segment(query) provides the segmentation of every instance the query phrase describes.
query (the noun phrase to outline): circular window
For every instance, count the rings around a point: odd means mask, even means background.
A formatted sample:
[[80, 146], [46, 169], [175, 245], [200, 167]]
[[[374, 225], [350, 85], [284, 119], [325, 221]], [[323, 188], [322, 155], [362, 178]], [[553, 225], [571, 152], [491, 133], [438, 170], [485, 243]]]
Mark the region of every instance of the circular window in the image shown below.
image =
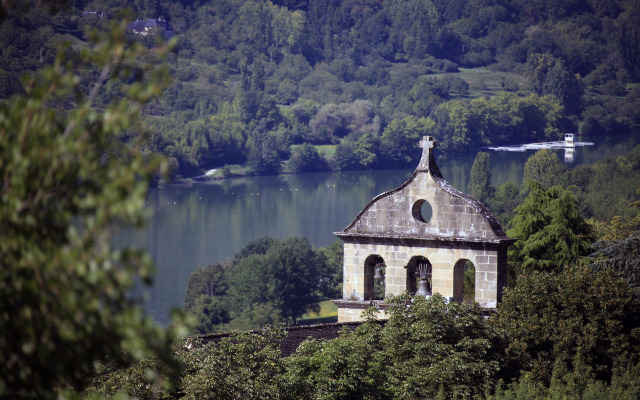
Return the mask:
[[414, 218], [420, 221], [425, 223], [429, 222], [432, 216], [432, 205], [427, 201], [422, 199], [415, 202], [412, 208], [412, 214]]

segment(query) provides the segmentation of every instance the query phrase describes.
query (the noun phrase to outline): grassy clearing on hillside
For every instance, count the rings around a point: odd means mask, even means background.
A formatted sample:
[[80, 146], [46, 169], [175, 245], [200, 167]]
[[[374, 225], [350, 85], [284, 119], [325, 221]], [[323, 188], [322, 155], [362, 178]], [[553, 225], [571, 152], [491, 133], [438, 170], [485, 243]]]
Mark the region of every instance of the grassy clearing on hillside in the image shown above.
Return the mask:
[[323, 156], [325, 158], [333, 158], [335, 154], [337, 146], [338, 145], [316, 145], [313, 147], [315, 147], [319, 154]]
[[498, 91], [516, 91], [522, 88], [525, 83], [524, 77], [520, 74], [509, 72], [492, 71], [484, 68], [459, 68], [459, 72], [451, 73], [442, 73], [428, 75], [434, 78], [442, 78], [448, 76], [454, 76], [462, 79], [469, 84], [469, 97], [475, 97], [494, 94]]
[[324, 300], [319, 303], [320, 307], [319, 314], [311, 313], [304, 314], [301, 318], [299, 323], [302, 325], [309, 325], [313, 324], [326, 323], [337, 322], [337, 318], [338, 312], [337, 306], [330, 300]]
[[[314, 145], [315, 148], [321, 156], [328, 159], [328, 158], [332, 158], [335, 154], [337, 146], [338, 145]], [[290, 149], [293, 153], [294, 150], [303, 145], [291, 145]]]
[[459, 68], [460, 72], [447, 74], [434, 74], [433, 77], [442, 77], [448, 75], [456, 76], [466, 81], [469, 85], [469, 89], [471, 96], [476, 96], [486, 94], [491, 94], [496, 91], [515, 91], [519, 89], [523, 86], [525, 81], [523, 76], [515, 73], [491, 71], [483, 68]]

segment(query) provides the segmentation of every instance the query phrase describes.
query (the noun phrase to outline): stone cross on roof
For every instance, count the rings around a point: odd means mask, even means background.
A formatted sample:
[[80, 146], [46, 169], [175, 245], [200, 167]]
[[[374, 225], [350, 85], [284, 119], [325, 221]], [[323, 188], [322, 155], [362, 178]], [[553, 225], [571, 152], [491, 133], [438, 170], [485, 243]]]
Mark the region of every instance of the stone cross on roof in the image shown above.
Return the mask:
[[436, 141], [430, 136], [424, 136], [422, 141], [420, 141], [420, 145], [423, 149], [422, 156], [418, 166], [416, 170], [423, 171], [428, 171], [429, 167], [429, 161], [433, 155], [431, 149], [436, 148]]

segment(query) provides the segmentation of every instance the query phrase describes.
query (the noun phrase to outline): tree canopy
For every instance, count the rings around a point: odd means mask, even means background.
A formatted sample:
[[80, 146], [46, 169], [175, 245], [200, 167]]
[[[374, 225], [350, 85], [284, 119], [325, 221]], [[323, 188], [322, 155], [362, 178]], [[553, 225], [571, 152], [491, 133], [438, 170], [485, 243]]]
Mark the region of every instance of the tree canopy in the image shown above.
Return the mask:
[[528, 158], [524, 166], [524, 181], [532, 180], [537, 182], [544, 188], [551, 188], [552, 186], [559, 185], [563, 183], [561, 180], [567, 169], [565, 165], [560, 161], [555, 153], [544, 149], [536, 152], [535, 154]]
[[589, 246], [595, 241], [594, 228], [581, 217], [576, 198], [568, 189], [557, 186], [545, 190], [536, 181], [529, 181], [528, 186], [530, 191], [524, 202], [515, 209], [516, 214], [509, 224], [508, 236], [519, 240], [509, 248], [509, 260], [511, 271], [517, 274], [524, 270], [535, 271], [560, 271], [565, 267], [576, 263], [580, 257], [588, 255]]
[[[497, 313], [487, 320], [478, 306], [449, 302], [439, 295], [429, 297], [402, 295], [388, 300], [389, 320], [375, 320], [376, 309], [364, 311], [366, 321], [356, 328], [345, 326], [337, 338], [326, 340], [307, 339], [289, 356], [283, 358], [278, 344], [286, 334], [284, 330], [267, 326], [256, 332], [236, 332], [225, 338], [205, 343], [198, 337], [186, 338], [176, 349], [177, 356], [186, 365], [178, 391], [163, 391], [164, 398], [211, 398], [350, 399], [463, 398], [530, 398], [560, 392], [572, 399], [591, 393], [613, 399], [617, 395], [634, 396], [640, 384], [634, 373], [638, 367], [638, 304], [625, 282], [612, 271], [594, 273], [587, 267], [570, 267], [557, 274], [539, 272], [525, 273], [516, 288], [507, 290], [502, 304]], [[131, 383], [136, 369], [129, 369], [129, 375], [114, 370], [109, 381], [96, 381], [92, 391], [113, 395], [117, 388], [128, 388], [130, 393], [139, 393]]]
[[196, 330], [201, 333], [209, 333], [226, 329], [258, 329], [265, 325], [284, 323], [294, 324], [305, 312], [316, 309], [320, 296], [332, 296], [337, 293], [342, 282], [342, 263], [338, 264], [342, 250], [333, 246], [315, 251], [306, 238], [293, 237], [285, 240], [263, 237], [249, 243], [231, 260], [223, 264], [214, 264], [197, 270], [190, 276], [185, 299], [184, 310], [197, 317]]
[[469, 194], [476, 199], [484, 203], [485, 203], [492, 197], [491, 176], [489, 169], [489, 154], [485, 152], [479, 152], [475, 159], [470, 172], [469, 187]]
[[565, 372], [574, 370], [578, 373], [591, 374], [594, 378], [609, 381], [616, 368], [625, 368], [638, 362], [638, 349], [640, 337], [633, 329], [638, 326], [637, 313], [638, 302], [634, 300], [630, 287], [612, 270], [596, 272], [585, 266], [566, 267], [558, 274], [536, 271], [526, 272], [519, 276], [517, 286], [507, 289], [493, 323], [509, 337], [507, 352], [510, 358], [511, 368], [531, 371], [537, 381], [549, 383], [556, 367], [563, 366]]

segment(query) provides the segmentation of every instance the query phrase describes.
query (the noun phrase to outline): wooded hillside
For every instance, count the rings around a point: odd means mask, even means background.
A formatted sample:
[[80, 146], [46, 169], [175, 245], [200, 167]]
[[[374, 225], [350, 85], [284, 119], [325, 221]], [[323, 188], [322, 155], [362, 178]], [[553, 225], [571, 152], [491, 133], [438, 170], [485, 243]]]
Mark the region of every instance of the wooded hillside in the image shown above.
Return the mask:
[[[165, 29], [172, 28], [176, 43], [169, 65], [173, 79], [160, 98], [144, 109], [150, 136], [149, 149], [169, 156], [177, 176], [193, 176], [211, 168], [225, 167], [224, 175], [402, 167], [414, 164], [415, 135], [430, 134], [436, 137], [445, 156], [492, 144], [519, 143], [557, 138], [565, 130], [585, 134], [637, 131], [640, 119], [640, 6], [634, 0], [513, 1], [373, 0], [286, 0], [269, 2], [232, 0], [166, 2], [136, 0], [129, 5], [139, 20], [164, 18], [168, 28], [153, 28], [145, 35], [129, 32], [130, 38], [151, 47], [166, 39]], [[86, 46], [87, 28], [122, 18], [123, 2], [111, 0], [73, 1], [52, 17], [46, 9], [34, 7], [19, 14], [12, 8], [0, 26], [0, 99], [24, 91], [19, 76], [53, 60], [57, 43], [69, 40], [72, 52]], [[104, 107], [122, 95], [129, 83], [125, 78], [107, 82], [108, 90], [97, 99], [96, 106]], [[133, 140], [141, 132], [130, 132], [122, 139]], [[87, 79], [95, 73], [87, 70]]]

